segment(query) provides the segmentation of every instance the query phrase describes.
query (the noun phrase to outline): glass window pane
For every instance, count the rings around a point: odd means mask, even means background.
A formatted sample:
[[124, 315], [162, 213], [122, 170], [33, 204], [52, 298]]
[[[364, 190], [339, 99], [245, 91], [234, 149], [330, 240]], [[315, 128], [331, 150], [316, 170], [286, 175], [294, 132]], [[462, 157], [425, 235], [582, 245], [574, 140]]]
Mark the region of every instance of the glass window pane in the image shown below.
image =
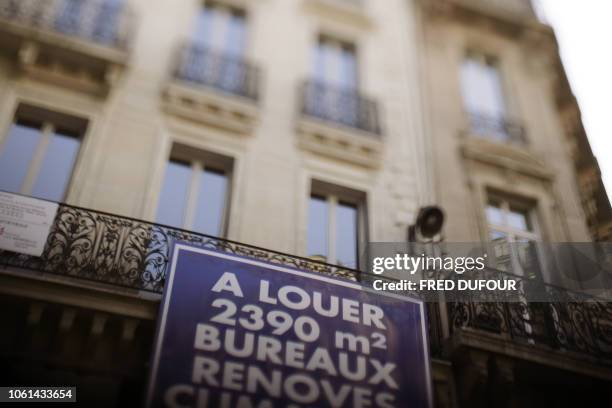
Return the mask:
[[501, 81], [497, 68], [478, 59], [474, 58], [467, 58], [463, 63], [461, 72], [462, 80], [462, 88], [464, 100], [467, 110], [472, 113], [481, 114], [497, 118], [503, 118], [505, 110]]
[[193, 230], [199, 232], [215, 236], [220, 236], [224, 234], [223, 218], [226, 206], [226, 201], [228, 186], [228, 179], [226, 175], [219, 172], [212, 171], [207, 169], [202, 172], [200, 177], [195, 217], [194, 218]]
[[175, 161], [170, 161], [166, 168], [163, 184], [159, 200], [156, 219], [160, 223], [181, 228], [184, 227], [184, 218], [192, 171], [188, 164]]
[[342, 87], [350, 89], [354, 89], [357, 88], [357, 66], [356, 57], [353, 49], [347, 47], [343, 47], [341, 57], [340, 72], [340, 76], [339, 76]]
[[194, 33], [193, 37], [193, 41], [198, 44], [205, 46], [212, 46], [212, 41], [211, 43], [212, 35], [212, 26], [215, 13], [214, 9], [207, 7], [202, 7], [198, 15], [197, 15]]
[[490, 230], [489, 236], [490, 235], [491, 242], [505, 242], [509, 239], [508, 238], [506, 234], [502, 232], [494, 230]]
[[497, 269], [505, 271], [510, 271], [512, 268], [511, 250], [508, 237], [505, 233], [498, 231], [490, 230], [490, 236], [492, 253], [492, 257], [491, 261]]
[[498, 206], [494, 204], [490, 203], [486, 209], [486, 217], [489, 224], [494, 225], [504, 225], [504, 217], [502, 209]]
[[358, 241], [357, 232], [357, 225], [358, 219], [356, 206], [339, 202], [336, 212], [336, 250], [337, 264], [353, 268], [357, 268], [357, 245]]
[[243, 70], [242, 61], [240, 57], [243, 53], [245, 45], [245, 25], [244, 16], [234, 12], [231, 14], [227, 15], [225, 20], [227, 27], [227, 31], [222, 48], [224, 53], [233, 58], [225, 58], [219, 68], [221, 70], [220, 77], [220, 84], [222, 88], [230, 92], [239, 92], [244, 85]]
[[33, 128], [18, 124], [13, 124], [6, 139], [0, 149], [0, 190], [19, 193], [21, 189], [37, 146], [40, 141], [41, 134], [39, 129]]
[[327, 77], [328, 77], [327, 73], [329, 62], [328, 60], [329, 48], [324, 42], [319, 42], [315, 48], [314, 69], [314, 75], [315, 79], [321, 82], [326, 82]]
[[245, 19], [244, 15], [234, 12], [230, 16], [228, 24], [229, 24], [227, 32], [227, 40], [225, 46], [225, 51], [232, 56], [240, 56], [244, 53], [246, 32]]
[[51, 137], [45, 153], [41, 167], [36, 177], [31, 194], [32, 196], [55, 201], [62, 201], [65, 197], [67, 187], [71, 177], [80, 146], [80, 140], [76, 137], [66, 135], [58, 133], [54, 133]]
[[508, 226], [518, 230], [526, 231], [530, 231], [531, 229], [527, 212], [511, 208], [507, 216]]
[[309, 203], [307, 243], [307, 256], [320, 256], [327, 259], [328, 253], [328, 237], [329, 211], [328, 204], [324, 198], [316, 196], [311, 196]]
[[540, 276], [540, 267], [538, 249], [536, 241], [524, 238], [517, 238], [515, 244], [514, 243], [518, 264], [519, 264], [520, 274], [529, 278], [533, 279]]

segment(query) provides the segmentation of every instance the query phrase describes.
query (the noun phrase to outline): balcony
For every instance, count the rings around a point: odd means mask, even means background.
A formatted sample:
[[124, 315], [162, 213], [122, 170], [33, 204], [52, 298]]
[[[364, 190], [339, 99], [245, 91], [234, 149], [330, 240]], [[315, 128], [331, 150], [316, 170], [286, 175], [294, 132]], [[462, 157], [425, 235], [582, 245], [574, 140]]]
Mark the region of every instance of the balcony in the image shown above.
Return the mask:
[[[175, 228], [68, 205], [60, 204], [42, 256], [36, 257], [0, 250], [0, 270], [19, 274], [36, 272], [30, 278], [48, 280], [45, 276], [55, 276], [57, 281], [67, 285], [80, 285], [87, 284], [131, 293], [148, 292], [161, 295], [164, 286], [172, 241], [187, 242], [202, 247], [253, 258], [269, 262], [356, 281], [361, 279], [361, 272], [313, 260]], [[534, 359], [538, 352], [552, 353], [559, 362], [565, 358], [579, 359], [601, 365], [612, 365], [612, 303], [586, 294], [495, 269], [489, 268], [482, 271], [477, 279], [506, 279], [510, 277], [518, 281], [519, 294], [513, 303], [492, 300], [490, 294], [480, 299], [478, 292], [470, 292], [464, 300], [445, 303], [430, 303], [430, 337], [433, 353], [437, 355], [451, 352], [459, 347], [475, 344], [476, 340], [490, 348], [502, 347], [504, 352], [512, 352], [510, 344], [529, 351]], [[440, 305], [448, 309], [446, 314], [450, 335], [445, 337], [439, 329], [441, 316], [437, 311]], [[535, 292], [552, 300], [549, 302], [529, 302]]]
[[238, 133], [246, 133], [251, 132], [257, 120], [258, 112], [257, 105], [259, 100], [260, 74], [259, 68], [243, 58], [210, 49], [204, 46], [193, 43], [188, 43], [180, 48], [170, 82], [165, 91], [165, 106], [168, 111], [179, 116], [198, 121], [206, 122], [223, 127]]
[[468, 113], [466, 129], [461, 132], [465, 135], [461, 143], [461, 151], [464, 158], [499, 169], [504, 169], [546, 181], [554, 179], [554, 172], [544, 160], [529, 147], [524, 127], [518, 122], [506, 118], [474, 113]]
[[48, 0], [44, 1], [28, 0], [0, 0], [0, 46], [14, 53], [24, 74], [30, 75], [38, 79], [50, 81], [59, 85], [85, 91], [100, 92], [106, 91], [115, 79], [119, 71], [127, 62], [133, 16], [131, 12], [123, 3], [104, 0]]
[[[27, 283], [19, 287], [40, 288], [51, 283], [77, 288], [77, 292], [85, 292], [85, 288], [100, 291], [103, 297], [121, 305], [113, 313], [97, 310], [90, 291], [86, 293], [84, 305], [63, 304], [65, 297], [56, 302], [37, 299], [24, 299], [14, 295], [1, 297], [6, 322], [20, 321], [22, 325], [7, 325], [6, 337], [10, 339], [33, 338], [49, 342], [49, 348], [39, 348], [33, 353], [28, 342], [14, 341], [16, 360], [26, 365], [39, 360], [53, 368], [75, 370], [80, 374], [103, 370], [118, 379], [141, 380], [146, 378], [146, 370], [159, 296], [163, 292], [172, 240], [186, 241], [207, 248], [254, 258], [272, 263], [354, 280], [360, 277], [361, 272], [244, 244], [111, 214], [61, 204], [42, 256], [33, 257], [0, 250], [0, 277], [22, 277]], [[522, 294], [535, 290], [545, 290], [555, 302], [535, 303], [523, 302], [505, 303], [475, 298], [461, 302], [445, 303], [427, 303], [432, 357], [445, 359], [465, 355], [466, 348], [479, 348], [497, 355], [524, 359], [592, 374], [609, 373], [612, 365], [612, 304], [580, 293], [518, 277]], [[62, 347], [68, 337], [91, 333], [87, 338], [113, 345], [101, 353], [91, 354], [91, 359], [75, 359], [72, 351], [75, 346], [79, 356], [92, 351], [86, 350], [81, 336], [68, 348]], [[144, 292], [153, 294], [149, 313], [144, 317], [136, 315], [138, 303], [125, 303], [125, 299]], [[488, 268], [481, 277], [498, 279], [509, 276], [504, 272]], [[440, 328], [442, 320], [450, 330], [445, 335]], [[130, 381], [128, 389], [133, 390], [135, 386]], [[18, 337], [22, 330], [28, 337]]]
[[[520, 301], [492, 301], [490, 296], [480, 299], [478, 294], [471, 293], [468, 300], [451, 302], [441, 305], [447, 317], [448, 337], [441, 335], [440, 315], [437, 309], [430, 313], [430, 323], [432, 350], [447, 358], [460, 358], [469, 350], [480, 350], [545, 366], [566, 369], [601, 378], [611, 378], [610, 369], [612, 365], [612, 303], [605, 299], [601, 299], [560, 287], [495, 270], [485, 270], [481, 279], [516, 279], [518, 283]], [[533, 302], [526, 300], [533, 291], [544, 293], [555, 301]]]
[[378, 106], [376, 102], [363, 96], [356, 89], [345, 89], [315, 81], [308, 81], [300, 87], [299, 97], [300, 115], [298, 119], [299, 144], [303, 148], [312, 152], [329, 156], [369, 167], [375, 167], [379, 165], [382, 157], [382, 150], [381, 127], [379, 121]]
[[[595, 377], [612, 379], [612, 307], [606, 281], [612, 267], [612, 245], [583, 243], [572, 244], [494, 241], [476, 251], [488, 254], [488, 267], [481, 271], [474, 271], [461, 277], [451, 273], [450, 278], [475, 280], [516, 281], [517, 291], [505, 292], [484, 290], [461, 291], [427, 294], [426, 299], [440, 299], [445, 301], [429, 304], [430, 341], [433, 355], [463, 364], [470, 358], [477, 356], [499, 356], [512, 371], [513, 360], [530, 365], [563, 369]], [[597, 288], [592, 295], [549, 282], [563, 282], [564, 277], [575, 277], [577, 273], [583, 277], [582, 285]], [[449, 276], [443, 272], [431, 271], [431, 276]], [[466, 246], [461, 253], [474, 249]], [[565, 285], [577, 284], [570, 279]]]
[[62, 278], [62, 282], [78, 284], [87, 281], [111, 288], [123, 288], [129, 291], [161, 293], [164, 286], [172, 242], [179, 241], [191, 243], [202, 247], [250, 257], [265, 261], [356, 280], [359, 272], [311, 260], [170, 227], [106, 213], [61, 204], [47, 240], [46, 247], [41, 257], [35, 257], [0, 250], [0, 264], [6, 268], [38, 272]]
[[527, 145], [526, 133], [524, 127], [517, 121], [513, 121], [506, 118], [477, 113], [469, 113], [470, 130], [472, 134], [490, 140], [519, 146], [523, 146]]

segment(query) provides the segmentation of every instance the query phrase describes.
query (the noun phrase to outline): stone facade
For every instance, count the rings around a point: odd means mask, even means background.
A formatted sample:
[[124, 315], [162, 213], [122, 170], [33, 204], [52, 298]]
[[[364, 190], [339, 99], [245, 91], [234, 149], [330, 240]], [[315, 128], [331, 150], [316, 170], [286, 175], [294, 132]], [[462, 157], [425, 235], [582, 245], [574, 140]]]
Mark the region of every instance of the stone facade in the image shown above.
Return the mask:
[[[588, 145], [585, 138], [568, 130], [568, 116], [574, 115], [573, 130], [580, 122], [575, 99], [564, 105], [555, 91], [565, 82], [552, 29], [538, 21], [527, 0], [264, 0], [220, 0], [213, 2], [246, 15], [246, 47], [240, 66], [241, 88], [221, 89], [214, 79], [186, 80], [182, 65], [202, 2], [129, 0], [112, 37], [88, 29], [62, 30], [48, 20], [63, 1], [46, 1], [41, 18], [35, 11], [43, 8], [38, 2], [0, 0], [0, 148], [6, 140], [16, 114], [74, 117], [87, 122], [64, 202], [70, 205], [154, 223], [167, 162], [179, 145], [183, 155], [195, 151], [231, 161], [229, 195], [223, 238], [298, 256], [307, 256], [308, 200], [314, 188], [341, 195], [360, 194], [360, 238], [375, 242], [403, 242], [420, 206], [438, 204], [446, 211], [445, 240], [460, 242], [489, 240], [485, 214], [489, 192], [528, 201], [537, 217], [538, 237], [551, 242], [590, 241], [599, 219], [585, 216], [585, 188], [601, 179], [593, 161], [586, 167], [576, 164]], [[84, 372], [83, 389], [105, 389], [108, 400], [98, 402], [104, 407], [116, 400], [139, 401], [160, 294], [4, 266], [0, 274], [3, 304], [20, 312], [1, 316], [15, 328], [6, 344], [19, 349], [5, 359], [18, 379], [24, 353], [37, 356], [31, 364], [41, 382], [58, 372], [71, 382]], [[430, 304], [439, 340], [431, 363], [438, 406], [536, 406], [537, 398], [526, 372], [542, 372], [586, 389], [590, 378], [598, 384], [612, 380], [612, 372], [595, 359], [529, 344], [516, 344], [505, 334], [452, 329], [446, 305]], [[516, 145], [496, 142], [473, 135], [461, 96], [460, 71], [465, 51], [473, 49], [495, 56], [504, 81], [508, 115], [517, 120], [527, 143]], [[360, 107], [352, 123], [318, 116], [308, 110], [309, 85], [313, 77], [313, 49], [322, 36], [353, 45], [357, 63], [357, 92], [335, 94]], [[99, 350], [91, 364], [79, 365], [77, 349], [85, 356], [88, 349]], [[56, 360], [48, 362], [48, 342], [54, 343]], [[125, 364], [99, 364], [120, 355]], [[609, 212], [609, 203], [602, 201], [600, 213]]]

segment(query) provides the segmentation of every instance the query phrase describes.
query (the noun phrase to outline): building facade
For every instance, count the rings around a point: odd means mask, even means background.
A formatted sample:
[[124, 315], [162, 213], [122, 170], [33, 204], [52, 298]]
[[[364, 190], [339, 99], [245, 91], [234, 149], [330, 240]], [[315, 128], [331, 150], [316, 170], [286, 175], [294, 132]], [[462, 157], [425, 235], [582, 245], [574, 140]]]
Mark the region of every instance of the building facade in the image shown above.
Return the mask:
[[[607, 236], [599, 232], [609, 206], [600, 193], [599, 218], [586, 211], [585, 189], [601, 180], [582, 130], [577, 107], [564, 78], [552, 29], [539, 21], [527, 0], [384, 0], [238, 0], [198, 1], [90, 0], [0, 1], [0, 189], [62, 203], [42, 259], [2, 252], [2, 319], [11, 330], [3, 339], [4, 384], [15, 378], [75, 383], [101, 406], [141, 401], [170, 240], [180, 239], [313, 270], [354, 275], [365, 266], [359, 260], [367, 242], [402, 242], [421, 205], [442, 205], [448, 217], [443, 237], [448, 241], [578, 242]], [[605, 326], [582, 332], [577, 322], [571, 323], [564, 342], [546, 332], [519, 336], [501, 322], [485, 330], [473, 320], [458, 320], [462, 308], [442, 303], [431, 305], [432, 366], [438, 406], [537, 405], [547, 393], [536, 392], [557, 383], [576, 385], [562, 398], [573, 398], [594, 383], [593, 402], [606, 392], [604, 384], [612, 378]], [[605, 311], [586, 313], [587, 321], [609, 321]], [[537, 383], [540, 374], [552, 379]], [[583, 155], [591, 166], [580, 165]]]
[[[540, 242], [579, 242], [602, 239], [610, 208], [597, 166], [580, 121], [579, 109], [567, 82], [552, 28], [540, 21], [530, 1], [457, 1], [422, 1], [420, 10], [424, 105], [428, 113], [426, 128], [432, 158], [436, 201], [446, 210], [445, 239], [450, 242], [490, 242], [494, 248], [511, 248], [499, 258], [498, 268], [532, 278], [527, 259], [545, 262]], [[447, 349], [455, 374], [456, 399], [463, 406], [560, 406], [586, 402], [578, 394], [589, 395], [589, 380], [578, 375], [595, 368], [602, 360], [562, 360], [570, 356], [540, 354], [537, 328], [529, 326], [548, 312], [533, 310], [526, 316], [509, 306], [491, 312], [477, 306], [444, 309], [450, 316], [450, 325], [440, 329], [453, 339]], [[579, 290], [587, 277], [569, 278], [553, 273], [546, 267], [537, 267], [537, 275], [545, 282]], [[456, 332], [457, 327], [467, 327], [489, 331], [490, 337], [482, 333]], [[525, 353], [520, 337], [537, 347]], [[591, 378], [609, 378], [605, 368]], [[591, 393], [592, 402], [605, 398], [601, 394]], [[587, 190], [585, 178], [590, 179], [591, 190]], [[562, 384], [566, 384], [570, 392], [564, 394]]]

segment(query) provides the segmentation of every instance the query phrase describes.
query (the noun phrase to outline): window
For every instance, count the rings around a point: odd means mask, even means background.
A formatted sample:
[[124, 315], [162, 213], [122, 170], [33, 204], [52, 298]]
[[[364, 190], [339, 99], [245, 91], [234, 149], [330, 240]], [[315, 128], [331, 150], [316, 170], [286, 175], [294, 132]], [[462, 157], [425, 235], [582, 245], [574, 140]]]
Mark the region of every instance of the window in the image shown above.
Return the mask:
[[507, 271], [533, 278], [539, 275], [540, 262], [537, 245], [540, 240], [540, 236], [536, 229], [533, 205], [526, 201], [520, 200], [513, 200], [490, 194], [486, 208], [486, 215], [489, 238], [493, 245], [493, 249], [498, 268]]
[[316, 80], [323, 83], [337, 86], [346, 89], [356, 89], [358, 86], [358, 75], [355, 45], [326, 37], [321, 37], [318, 42], [315, 50], [314, 67], [314, 75]]
[[307, 256], [324, 259], [328, 262], [351, 268], [359, 268], [359, 251], [361, 244], [366, 241], [365, 214], [365, 196], [357, 192], [337, 188], [313, 181], [313, 191], [309, 199], [308, 218]]
[[204, 4], [197, 18], [193, 41], [196, 43], [232, 56], [241, 56], [245, 50], [246, 32], [246, 17], [244, 11], [235, 8], [212, 2]]
[[243, 58], [246, 39], [246, 20], [245, 13], [241, 10], [214, 2], [209, 2], [204, 5], [197, 17], [192, 41], [185, 51], [180, 69], [180, 76], [185, 79], [205, 84], [230, 93], [240, 95], [246, 92], [247, 81], [248, 67]]
[[157, 222], [214, 236], [221, 236], [225, 235], [230, 182], [231, 165], [231, 159], [207, 153], [196, 154], [194, 158], [193, 153], [187, 154], [191, 149], [182, 146], [178, 146], [173, 149], [171, 158], [167, 164], [157, 210]]
[[502, 83], [497, 62], [494, 58], [479, 54], [470, 53], [463, 62], [461, 72], [461, 81], [464, 104], [472, 122], [472, 130], [481, 135], [503, 141], [509, 138], [505, 123], [506, 110]]
[[8, 134], [0, 146], [0, 189], [11, 192], [23, 194], [54, 201], [64, 201], [87, 123], [85, 120], [24, 105], [18, 109]]
[[357, 65], [355, 53], [355, 47], [351, 44], [321, 36], [315, 49], [314, 62], [314, 79], [306, 91], [306, 109], [311, 115], [348, 126], [353, 127], [360, 127], [360, 110], [364, 108], [360, 103], [360, 97], [358, 93]]

